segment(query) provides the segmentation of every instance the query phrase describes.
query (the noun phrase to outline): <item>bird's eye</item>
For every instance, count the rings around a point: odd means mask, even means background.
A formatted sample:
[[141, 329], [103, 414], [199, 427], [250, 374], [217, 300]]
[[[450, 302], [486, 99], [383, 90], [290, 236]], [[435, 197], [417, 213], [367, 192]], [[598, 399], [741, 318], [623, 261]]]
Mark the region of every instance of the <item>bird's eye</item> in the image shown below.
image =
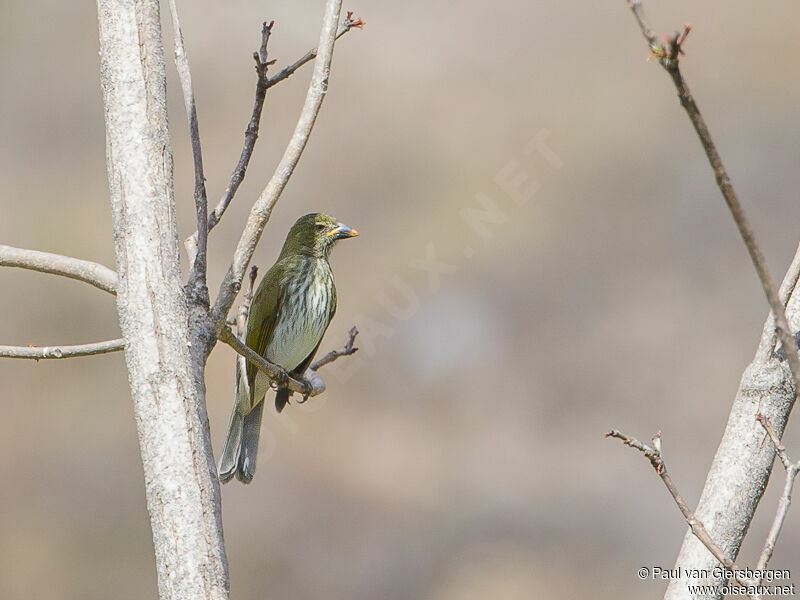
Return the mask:
[[327, 227], [323, 224], [319, 223], [315, 225], [316, 230], [318, 231], [322, 231]]

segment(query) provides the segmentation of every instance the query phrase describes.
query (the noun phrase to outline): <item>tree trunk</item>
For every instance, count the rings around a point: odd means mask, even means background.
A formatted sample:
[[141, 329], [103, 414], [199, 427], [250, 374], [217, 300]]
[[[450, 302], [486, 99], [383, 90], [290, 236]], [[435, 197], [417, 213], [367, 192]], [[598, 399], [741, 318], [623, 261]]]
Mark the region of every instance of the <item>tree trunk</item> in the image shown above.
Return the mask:
[[219, 486], [210, 443], [203, 377], [205, 354], [200, 328], [189, 328], [189, 309], [181, 278], [173, 189], [172, 159], [166, 110], [164, 57], [157, 0], [98, 0], [102, 87], [105, 110], [108, 173], [111, 197], [118, 282], [117, 302], [144, 471], [147, 505], [152, 526], [160, 599], [228, 598], [228, 575], [222, 535]]

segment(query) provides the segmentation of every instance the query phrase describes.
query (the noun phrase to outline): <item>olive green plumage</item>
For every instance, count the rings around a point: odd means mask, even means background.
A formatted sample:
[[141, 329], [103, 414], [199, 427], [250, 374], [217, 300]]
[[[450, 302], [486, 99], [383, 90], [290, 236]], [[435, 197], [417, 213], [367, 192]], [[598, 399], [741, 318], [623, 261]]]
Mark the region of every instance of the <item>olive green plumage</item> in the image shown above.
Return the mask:
[[[337, 240], [357, 236], [358, 232], [324, 214], [312, 213], [299, 218], [289, 232], [278, 259], [261, 280], [252, 302], [248, 321], [246, 343], [261, 356], [285, 369], [294, 377], [302, 377], [313, 359], [323, 336], [336, 310], [336, 291], [329, 261], [330, 251]], [[264, 397], [270, 385], [270, 379], [249, 362], [244, 368], [241, 359], [237, 364], [236, 400], [218, 470], [220, 479], [223, 483], [234, 477], [248, 484], [254, 475]], [[278, 387], [275, 400], [276, 410], [281, 412], [292, 393], [287, 387]]]

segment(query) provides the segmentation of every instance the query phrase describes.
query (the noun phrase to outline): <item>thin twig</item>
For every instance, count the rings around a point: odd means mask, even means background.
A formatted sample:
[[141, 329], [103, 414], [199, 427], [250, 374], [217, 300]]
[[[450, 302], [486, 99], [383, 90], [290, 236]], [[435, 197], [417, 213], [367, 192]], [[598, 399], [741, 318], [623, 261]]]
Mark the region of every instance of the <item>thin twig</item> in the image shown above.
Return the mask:
[[[245, 132], [245, 139], [239, 160], [230, 178], [229, 184], [216, 207], [209, 213], [208, 230], [210, 231], [217, 225], [233, 199], [244, 179], [259, 133], [261, 117], [267, 90], [288, 77], [315, 57], [317, 53], [316, 47], [309, 51], [300, 59], [291, 65], [283, 69], [271, 78], [267, 76], [268, 67], [274, 64], [275, 60], [268, 60], [267, 46], [274, 22], [262, 23], [262, 39], [260, 49], [252, 54], [256, 64], [257, 78], [254, 103], [250, 121]], [[360, 19], [354, 19], [351, 12], [336, 32], [336, 40], [354, 28], [363, 28], [365, 23]], [[191, 257], [196, 251], [197, 231], [185, 242]]]
[[[315, 375], [320, 368], [335, 361], [340, 357], [354, 354], [359, 349], [352, 346], [358, 331], [355, 326], [348, 332], [348, 340], [342, 349], [329, 352], [326, 356], [312, 364], [307, 371], [303, 379], [292, 378], [285, 369], [263, 358], [243, 342], [239, 319], [237, 319], [237, 329], [239, 329], [239, 335], [235, 334], [226, 323], [220, 334], [219, 339], [231, 347], [242, 357], [248, 360], [266, 374], [271, 380], [280, 382], [291, 390], [301, 394], [306, 398], [315, 396], [325, 391], [326, 387], [321, 377]], [[253, 271], [251, 271], [251, 283], [254, 279]], [[247, 293], [252, 296], [252, 289]]]
[[349, 356], [358, 351], [358, 348], [354, 346], [355, 339], [359, 332], [356, 326], [353, 326], [348, 333], [348, 339], [344, 347], [340, 349], [331, 351], [323, 357], [312, 364], [310, 368], [312, 371], [316, 371], [323, 366], [333, 362], [343, 356]]
[[[688, 524], [693, 534], [726, 569], [737, 572], [741, 570], [713, 540], [703, 524], [696, 517], [677, 489], [667, 471], [666, 465], [659, 449], [648, 446], [640, 441], [617, 430], [612, 430], [604, 435], [621, 440], [624, 444], [641, 452], [650, 462], [656, 472], [662, 480], [670, 493]], [[753, 586], [755, 582], [745, 578], [733, 577], [736, 581], [745, 586]], [[654, 444], [660, 447], [661, 433], [659, 432], [654, 438]], [[759, 595], [747, 595], [753, 599], [757, 599]]]
[[194, 299], [207, 307], [209, 303], [208, 292], [206, 281], [207, 269], [208, 206], [203, 165], [202, 152], [196, 106], [192, 85], [191, 72], [185, 50], [183, 36], [175, 0], [169, 1], [174, 32], [175, 56], [177, 70], [181, 84], [187, 115], [192, 149], [195, 178], [194, 196], [196, 211], [197, 228], [196, 255], [191, 257], [192, 261], [188, 287]]
[[795, 289], [800, 278], [800, 246], [799, 246], [781, 285], [779, 292], [782, 304], [786, 307]]
[[644, 18], [643, 9], [641, 4], [641, 0], [630, 0], [628, 4], [637, 20], [643, 35], [648, 41], [652, 49], [656, 44], [657, 37], [655, 33], [649, 26]]
[[664, 45], [655, 45], [655, 34], [648, 24], [644, 16], [640, 0], [629, 0], [628, 4], [637, 20], [653, 55], [670, 75], [677, 90], [680, 102], [694, 127], [709, 161], [717, 183], [750, 255], [765, 294], [776, 321], [777, 334], [783, 346], [784, 353], [791, 371], [795, 387], [795, 398], [800, 389], [800, 358], [797, 345], [787, 321], [784, 304], [781, 300], [751, 226], [740, 203], [705, 122], [680, 70], [680, 60], [681, 48], [691, 28], [686, 24], [682, 32], [673, 34], [668, 43]]
[[[796, 253], [784, 277], [779, 290], [779, 297], [785, 310], [797, 286], [800, 275], [800, 246], [799, 245]], [[775, 319], [774, 314], [770, 312], [769, 319], [765, 326], [771, 333], [769, 339], [763, 339], [759, 347], [759, 353], [768, 353], [765, 357], [774, 354], [778, 340], [778, 333], [775, 324]]]
[[[270, 88], [275, 85], [288, 78], [304, 65], [314, 59], [317, 55], [317, 48], [313, 48], [294, 63], [284, 68], [268, 80], [266, 88]], [[365, 22], [360, 18], [354, 20], [352, 12], [348, 12], [346, 17], [337, 31], [335, 39], [337, 40], [353, 28], [363, 29]]]
[[290, 178], [304, 150], [327, 91], [328, 83], [342, 0], [327, 0], [314, 69], [304, 105], [294, 132], [276, 169], [271, 178], [252, 208], [236, 249], [232, 263], [223, 279], [212, 313], [212, 322], [215, 334], [219, 332], [225, 324], [227, 315], [235, 299], [248, 266], [264, 228], [269, 220], [273, 209]]
[[[268, 23], [265, 21], [262, 25], [262, 40], [259, 50], [253, 53], [253, 57], [256, 63], [255, 67], [257, 75], [254, 104], [250, 120], [245, 132], [244, 144], [237, 164], [231, 176], [227, 187], [220, 201], [209, 215], [208, 224], [208, 230], [211, 231], [218, 223], [237, 192], [244, 178], [257, 141], [268, 82], [267, 69], [275, 61], [269, 61], [267, 47], [274, 21]], [[197, 239], [197, 231], [187, 241], [187, 247], [195, 247]]]
[[115, 339], [100, 342], [77, 345], [39, 347], [41, 346], [0, 346], [0, 358], [31, 359], [35, 360], [46, 359], [60, 359], [96, 355], [119, 351], [124, 349], [124, 339]]
[[117, 276], [114, 271], [103, 265], [93, 262], [51, 253], [0, 245], [0, 266], [23, 268], [66, 277], [82, 281], [112, 294], [116, 294], [117, 286]]
[[761, 424], [769, 436], [786, 471], [786, 476], [783, 491], [779, 500], [778, 507], [756, 567], [756, 571], [764, 571], [771, 558], [791, 503], [791, 496], [794, 483], [800, 469], [800, 460], [796, 463], [792, 462], [776, 432], [769, 422], [767, 418], [759, 414], [756, 418]]
[[227, 324], [224, 324], [219, 336], [219, 340], [229, 345], [238, 353], [243, 356], [260, 370], [264, 372], [271, 380], [280, 382], [283, 385], [293, 391], [304, 395], [309, 394], [310, 389], [310, 385], [301, 380], [295, 379], [290, 376], [287, 371], [280, 366], [266, 360], [245, 344], [234, 333]]

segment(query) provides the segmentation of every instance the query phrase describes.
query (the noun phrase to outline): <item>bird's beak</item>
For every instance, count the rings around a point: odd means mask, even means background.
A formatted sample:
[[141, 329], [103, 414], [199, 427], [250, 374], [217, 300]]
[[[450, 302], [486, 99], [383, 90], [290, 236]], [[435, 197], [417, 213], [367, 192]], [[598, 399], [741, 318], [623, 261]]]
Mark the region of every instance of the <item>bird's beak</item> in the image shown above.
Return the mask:
[[330, 237], [336, 240], [350, 238], [355, 237], [359, 235], [358, 231], [347, 226], [343, 224], [339, 224], [336, 228], [326, 233], [326, 237]]

